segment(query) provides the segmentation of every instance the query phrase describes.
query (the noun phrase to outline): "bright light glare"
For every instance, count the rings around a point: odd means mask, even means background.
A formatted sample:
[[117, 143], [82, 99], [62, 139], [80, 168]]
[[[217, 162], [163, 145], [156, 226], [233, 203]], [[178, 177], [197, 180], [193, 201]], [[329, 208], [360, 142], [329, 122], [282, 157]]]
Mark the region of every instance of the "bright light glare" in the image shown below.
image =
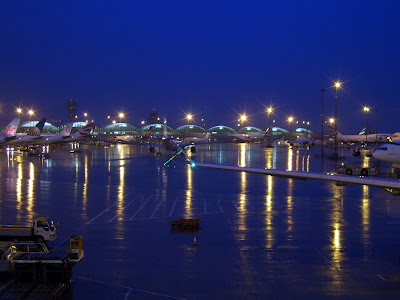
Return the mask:
[[87, 117], [88, 115], [89, 114], [85, 112], [83, 115], [85, 116], [83, 117]]
[[240, 120], [242, 121], [246, 121], [247, 120], [247, 116], [244, 114], [240, 116]]
[[370, 110], [370, 108], [366, 106], [363, 107], [364, 112], [369, 112]]
[[122, 112], [118, 114], [119, 118], [124, 118], [125, 114], [124, 116], [124, 112], [123, 114]]
[[271, 107], [270, 106], [267, 110], [268, 115], [269, 114], [273, 112], [273, 108]]
[[116, 124], [116, 121], [114, 120], [111, 122], [114, 124]]
[[17, 110], [16, 110], [18, 114], [22, 113], [22, 109], [21, 108], [17, 108]]
[[334, 118], [330, 118], [329, 121], [331, 124], [335, 122], [335, 119]]
[[29, 115], [33, 115], [34, 113], [34, 111], [33, 110], [29, 110], [28, 113]]
[[187, 117], [186, 115], [187, 120], [192, 120], [193, 116], [191, 114], [187, 114]]
[[295, 119], [291, 116], [289, 117], [288, 118], [288, 122], [290, 123]]
[[340, 88], [341, 86], [341, 82], [338, 81], [334, 83], [334, 85], [336, 88]]

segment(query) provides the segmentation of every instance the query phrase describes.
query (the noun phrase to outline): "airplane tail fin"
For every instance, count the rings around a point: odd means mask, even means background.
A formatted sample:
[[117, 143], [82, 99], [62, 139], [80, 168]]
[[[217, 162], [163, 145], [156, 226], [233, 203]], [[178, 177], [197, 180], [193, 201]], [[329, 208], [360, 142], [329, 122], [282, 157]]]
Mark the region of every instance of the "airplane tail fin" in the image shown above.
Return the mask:
[[84, 126], [80, 129], [79, 128], [78, 134], [81, 136], [89, 136], [93, 128], [94, 124], [92, 121], [91, 123], [89, 123]]
[[150, 125], [146, 132], [145, 137], [150, 137], [152, 129], [152, 125], [151, 127]]
[[15, 118], [1, 131], [0, 136], [11, 137], [11, 136], [15, 136], [16, 134], [17, 129], [21, 120], [20, 118]]
[[394, 142], [400, 143], [397, 141], [400, 141], [400, 132], [398, 132], [394, 133], [391, 137], [391, 141]]
[[336, 136], [334, 135], [339, 136], [341, 135], [337, 130], [335, 133], [335, 129], [332, 125], [328, 125], [329, 130], [330, 132], [329, 136], [330, 138], [334, 138]]
[[32, 136], [40, 136], [41, 133], [43, 129], [45, 124], [46, 118], [42, 118], [36, 125], [36, 126], [31, 128], [27, 134], [27, 135]]
[[66, 124], [66, 125], [59, 134], [59, 135], [63, 137], [65, 136], [69, 136], [71, 133], [71, 131], [73, 123], [70, 123]]
[[366, 128], [363, 128], [359, 133], [358, 135], [362, 135], [366, 134]]
[[211, 137], [211, 133], [207, 132], [205, 136], [206, 139], [210, 139]]

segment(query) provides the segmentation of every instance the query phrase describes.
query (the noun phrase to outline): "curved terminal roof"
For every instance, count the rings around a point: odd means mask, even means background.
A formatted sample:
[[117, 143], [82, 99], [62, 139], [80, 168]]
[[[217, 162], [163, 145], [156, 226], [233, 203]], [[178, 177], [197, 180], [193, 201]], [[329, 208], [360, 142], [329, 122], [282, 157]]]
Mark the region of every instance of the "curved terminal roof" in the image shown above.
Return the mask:
[[298, 128], [294, 130], [296, 131], [295, 132], [298, 134], [312, 134], [313, 132], [306, 128]]
[[[150, 126], [152, 126], [151, 134], [163, 134], [163, 128], [164, 124], [149, 124], [139, 129], [139, 133], [144, 134], [145, 134]], [[167, 127], [167, 133], [171, 135], [175, 134], [175, 130], [172, 128], [168, 126]]]
[[175, 130], [177, 134], [185, 135], [188, 133], [196, 133], [205, 134], [207, 133], [206, 129], [203, 128], [199, 126], [195, 125], [184, 125], [179, 127]]
[[264, 131], [256, 127], [248, 126], [246, 127], [244, 127], [239, 130], [238, 133], [243, 134], [262, 134], [263, 132]]
[[278, 127], [273, 127], [272, 126], [271, 131], [273, 135], [278, 135], [282, 134], [289, 133], [289, 131], [285, 129]]
[[222, 135], [233, 134], [237, 132], [232, 128], [227, 126], [221, 125], [217, 126], [215, 126], [208, 129], [208, 133], [209, 132], [214, 135]]
[[140, 130], [136, 127], [130, 124], [126, 123], [113, 123], [102, 127], [102, 131], [106, 133], [108, 132], [112, 132], [116, 134], [136, 133], [137, 132]]
[[[26, 132], [31, 128], [35, 126], [40, 121], [28, 121], [20, 124], [18, 132]], [[44, 127], [42, 133], [49, 133], [54, 134], [59, 132], [59, 128], [51, 124], [52, 123], [45, 122]]]

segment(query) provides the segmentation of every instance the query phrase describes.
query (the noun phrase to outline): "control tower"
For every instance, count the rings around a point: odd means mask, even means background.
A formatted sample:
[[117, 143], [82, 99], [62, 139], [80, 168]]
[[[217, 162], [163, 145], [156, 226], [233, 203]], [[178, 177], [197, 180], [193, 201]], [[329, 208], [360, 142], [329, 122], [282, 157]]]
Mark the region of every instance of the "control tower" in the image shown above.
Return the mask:
[[78, 104], [76, 99], [70, 98], [72, 99], [67, 100], [66, 105], [67, 112], [68, 118], [69, 121], [71, 122], [75, 120], [75, 117], [77, 112]]

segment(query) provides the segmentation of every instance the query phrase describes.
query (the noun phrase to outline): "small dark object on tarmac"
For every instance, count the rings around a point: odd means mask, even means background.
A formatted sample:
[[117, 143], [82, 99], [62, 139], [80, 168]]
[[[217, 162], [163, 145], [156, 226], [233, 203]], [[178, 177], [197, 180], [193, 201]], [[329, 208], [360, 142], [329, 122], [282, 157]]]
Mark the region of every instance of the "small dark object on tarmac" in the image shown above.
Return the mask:
[[183, 219], [179, 219], [169, 222], [169, 223], [172, 227], [173, 228], [197, 228], [201, 225], [199, 224], [203, 221], [200, 219], [195, 219], [185, 218], [181, 218]]

